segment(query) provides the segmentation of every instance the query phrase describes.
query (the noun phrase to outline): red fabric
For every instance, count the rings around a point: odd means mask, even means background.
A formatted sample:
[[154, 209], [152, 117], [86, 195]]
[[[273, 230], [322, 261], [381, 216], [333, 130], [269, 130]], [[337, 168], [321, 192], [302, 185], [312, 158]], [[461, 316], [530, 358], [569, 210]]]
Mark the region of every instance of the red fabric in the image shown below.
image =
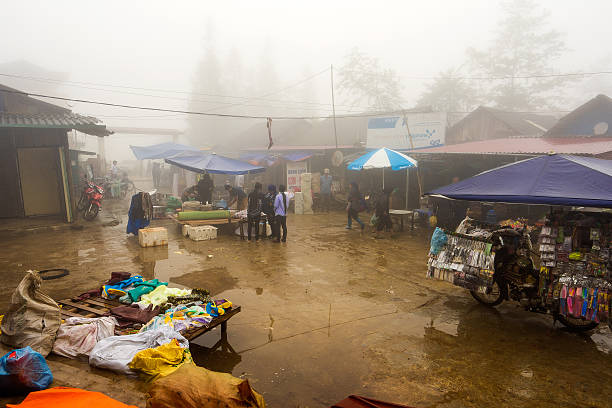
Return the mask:
[[67, 407], [74, 408], [138, 408], [131, 405], [127, 405], [113, 399], [101, 393], [74, 388], [58, 387], [30, 393], [21, 404], [7, 404], [7, 408], [63, 408]]
[[406, 405], [402, 405], [398, 404], [381, 401], [361, 396], [352, 395], [347, 398], [339, 402], [330, 408], [413, 408]]

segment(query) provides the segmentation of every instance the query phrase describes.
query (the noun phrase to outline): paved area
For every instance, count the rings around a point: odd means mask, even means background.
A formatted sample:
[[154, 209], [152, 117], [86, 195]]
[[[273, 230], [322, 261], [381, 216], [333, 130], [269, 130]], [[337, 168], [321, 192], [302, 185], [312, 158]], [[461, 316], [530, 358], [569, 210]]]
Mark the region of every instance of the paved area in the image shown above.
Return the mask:
[[[270, 407], [326, 407], [352, 393], [422, 407], [548, 407], [571, 406], [609, 407], [612, 389], [611, 355], [612, 337], [607, 327], [581, 336], [553, 326], [551, 317], [525, 312], [510, 302], [492, 310], [478, 305], [464, 289], [424, 278], [429, 236], [429, 230], [408, 231], [388, 239], [374, 239], [370, 234], [346, 230], [344, 213], [326, 215], [290, 216], [288, 243], [243, 241], [227, 232], [214, 241], [194, 242], [179, 236], [177, 227], [168, 221], [154, 221], [154, 225], [169, 227], [171, 244], [166, 248], [140, 248], [135, 237], [125, 235], [125, 218], [116, 226], [91, 225], [80, 229], [1, 235], [0, 266], [5, 281], [0, 290], [0, 310], [6, 309], [10, 295], [26, 270], [65, 267], [72, 271], [68, 277], [44, 283], [44, 290], [56, 299], [84, 292], [120, 269], [168, 281], [172, 284], [207, 288], [220, 297], [226, 297], [243, 306], [243, 311], [228, 323], [229, 342], [237, 354], [210, 349], [219, 339], [218, 330], [201, 337], [191, 348], [197, 364], [249, 379], [255, 389], [263, 394]], [[86, 363], [53, 356], [49, 358], [58, 385], [71, 385], [104, 392], [122, 401], [144, 407], [145, 383], [89, 367]], [[114, 205], [115, 213], [127, 213], [124, 203]]]

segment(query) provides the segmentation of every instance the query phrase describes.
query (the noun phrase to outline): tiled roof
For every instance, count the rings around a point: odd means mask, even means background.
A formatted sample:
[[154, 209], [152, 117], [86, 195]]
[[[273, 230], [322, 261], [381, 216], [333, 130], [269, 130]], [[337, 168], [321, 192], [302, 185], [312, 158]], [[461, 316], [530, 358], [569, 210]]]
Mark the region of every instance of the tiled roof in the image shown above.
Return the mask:
[[598, 155], [612, 151], [612, 138], [581, 137], [567, 138], [543, 138], [505, 138], [456, 144], [430, 148], [413, 150], [411, 153], [466, 154], [546, 154], [550, 153], [567, 154]]
[[0, 128], [42, 128], [47, 129], [51, 128], [62, 129], [75, 129], [84, 133], [99, 136], [106, 136], [110, 134], [105, 125], [95, 117], [84, 116], [69, 112], [65, 113], [51, 113], [29, 114], [18, 113], [0, 112]]

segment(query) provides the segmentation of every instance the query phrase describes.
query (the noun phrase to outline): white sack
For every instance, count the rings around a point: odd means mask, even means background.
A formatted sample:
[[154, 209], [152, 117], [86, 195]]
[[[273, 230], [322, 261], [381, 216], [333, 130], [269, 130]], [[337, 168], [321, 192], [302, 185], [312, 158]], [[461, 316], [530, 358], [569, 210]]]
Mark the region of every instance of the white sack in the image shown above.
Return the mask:
[[56, 340], [53, 346], [53, 352], [62, 356], [71, 358], [88, 357], [90, 353], [96, 344], [100, 340], [114, 335], [114, 330], [117, 323], [115, 317], [88, 318], [84, 317], [69, 317], [65, 321], [58, 330]]

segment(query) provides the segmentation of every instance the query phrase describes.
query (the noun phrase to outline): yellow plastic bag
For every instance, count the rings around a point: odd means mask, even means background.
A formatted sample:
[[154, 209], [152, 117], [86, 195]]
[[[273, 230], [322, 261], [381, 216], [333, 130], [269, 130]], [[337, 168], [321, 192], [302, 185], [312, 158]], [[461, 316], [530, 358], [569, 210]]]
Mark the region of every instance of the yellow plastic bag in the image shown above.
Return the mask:
[[129, 364], [129, 368], [133, 370], [141, 373], [146, 376], [150, 380], [165, 376], [172, 373], [178, 369], [183, 363], [192, 361], [189, 350], [181, 347], [176, 339], [172, 339], [172, 341], [159, 347], [146, 349], [137, 353]]

